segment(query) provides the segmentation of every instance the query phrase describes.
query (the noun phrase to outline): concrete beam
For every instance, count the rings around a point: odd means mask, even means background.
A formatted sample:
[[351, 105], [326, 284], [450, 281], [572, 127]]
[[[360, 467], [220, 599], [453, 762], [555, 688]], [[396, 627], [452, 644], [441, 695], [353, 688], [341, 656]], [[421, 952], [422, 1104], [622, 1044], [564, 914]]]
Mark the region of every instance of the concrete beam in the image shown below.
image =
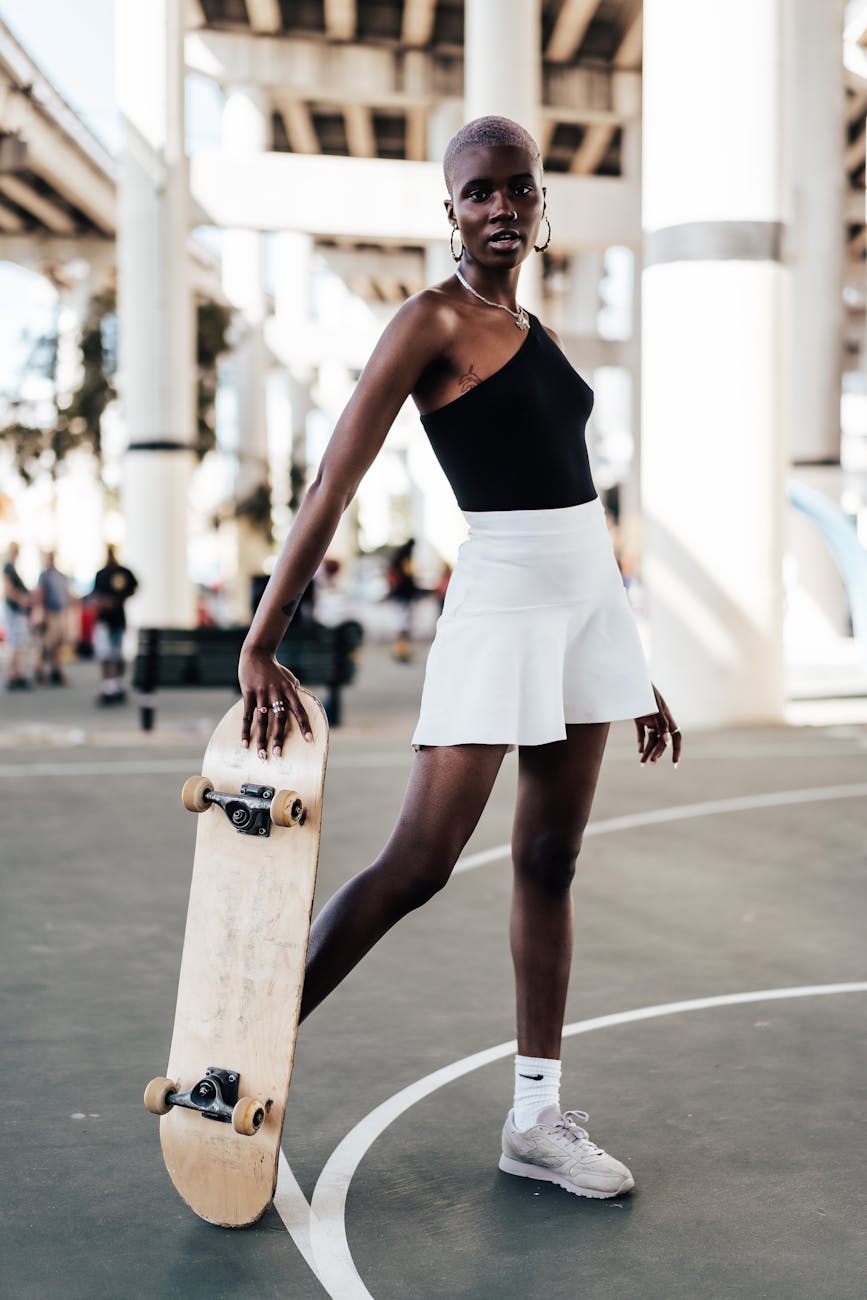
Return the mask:
[[54, 233], [70, 235], [74, 233], [76, 228], [74, 220], [66, 211], [38, 192], [18, 177], [11, 175], [0, 175], [0, 190], [17, 204], [22, 207]]
[[404, 0], [401, 36], [401, 41], [403, 45], [425, 47], [432, 37], [436, 8], [436, 0]]
[[343, 110], [343, 115], [349, 152], [352, 156], [364, 158], [373, 158], [377, 156], [376, 137], [374, 130], [371, 110], [364, 105], [356, 104], [347, 104]]
[[276, 100], [276, 105], [282, 116], [292, 150], [297, 154], [318, 154], [320, 150], [319, 138], [308, 105], [300, 100], [282, 96]]
[[867, 150], [867, 133], [863, 129], [859, 134], [846, 148], [844, 158], [845, 171], [850, 174], [865, 163], [865, 150]]
[[570, 62], [576, 53], [599, 7], [600, 0], [564, 0], [561, 9], [552, 31], [545, 53], [545, 59], [552, 62]]
[[[265, 230], [298, 230], [320, 235], [376, 239], [386, 243], [446, 239], [447, 229], [442, 203], [445, 196], [440, 163], [277, 154], [240, 157], [214, 150], [197, 153], [191, 161], [191, 193], [220, 226]], [[547, 177], [548, 203], [555, 229], [554, 243], [558, 250], [580, 247], [606, 247], [617, 242], [634, 247], [640, 246], [639, 193], [635, 182], [620, 178], [567, 176], [554, 173]]]
[[7, 87], [0, 88], [0, 131], [18, 134], [25, 141], [28, 151], [28, 167], [45, 181], [105, 233], [113, 233], [117, 222], [114, 178], [79, 147], [77, 142], [47, 116], [40, 107], [24, 95]]
[[416, 108], [407, 110], [406, 119], [406, 139], [405, 150], [407, 159], [411, 161], [423, 161], [427, 159], [427, 110], [423, 108]]
[[865, 209], [865, 192], [863, 188], [848, 189], [844, 196], [844, 215], [846, 224], [855, 224], [864, 223], [867, 218], [867, 209]]
[[25, 230], [25, 223], [18, 213], [0, 202], [0, 230], [9, 233], [17, 233]]
[[260, 34], [274, 34], [280, 32], [282, 25], [282, 18], [279, 0], [244, 0], [250, 26], [253, 31]]
[[[185, 45], [187, 68], [226, 86], [234, 83], [270, 87], [276, 101], [291, 99], [342, 106], [352, 102], [374, 107], [402, 109], [431, 108], [448, 98], [463, 99], [463, 71], [460, 60], [442, 60], [418, 48], [404, 52], [351, 42], [339, 45], [297, 38], [248, 37], [225, 31], [208, 30], [188, 34]], [[617, 125], [628, 119], [615, 94], [616, 79], [634, 75], [638, 89], [630, 101], [640, 105], [640, 75], [625, 69], [554, 67], [543, 70], [542, 116], [561, 122]]]
[[616, 128], [608, 125], [594, 125], [587, 127], [580, 146], [573, 156], [570, 166], [570, 172], [574, 175], [592, 175], [604, 159], [613, 140]]
[[623, 37], [612, 61], [614, 68], [625, 70], [639, 70], [642, 64], [643, 42], [643, 0], [634, 0], [635, 8], [631, 18], [626, 24]]
[[186, 8], [187, 28], [192, 29], [205, 28], [207, 20], [201, 0], [186, 0]]
[[327, 38], [331, 40], [346, 41], [351, 41], [355, 38], [357, 17], [355, 0], [324, 0], [324, 19]]

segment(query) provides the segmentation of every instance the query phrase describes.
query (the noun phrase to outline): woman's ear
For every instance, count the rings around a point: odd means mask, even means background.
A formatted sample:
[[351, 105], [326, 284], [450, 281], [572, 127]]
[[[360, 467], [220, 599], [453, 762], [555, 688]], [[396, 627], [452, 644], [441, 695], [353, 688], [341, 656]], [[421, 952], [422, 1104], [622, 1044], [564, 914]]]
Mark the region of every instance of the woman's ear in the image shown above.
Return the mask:
[[447, 217], [450, 223], [454, 224], [456, 219], [455, 217], [452, 199], [448, 198], [443, 201]]

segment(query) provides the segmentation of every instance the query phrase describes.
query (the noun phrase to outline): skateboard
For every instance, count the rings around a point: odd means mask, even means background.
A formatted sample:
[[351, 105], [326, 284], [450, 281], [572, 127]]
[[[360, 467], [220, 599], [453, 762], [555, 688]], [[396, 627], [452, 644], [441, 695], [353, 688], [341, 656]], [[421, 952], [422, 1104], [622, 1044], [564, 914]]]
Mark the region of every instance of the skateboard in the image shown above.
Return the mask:
[[160, 1116], [160, 1142], [168, 1174], [183, 1199], [203, 1220], [230, 1228], [253, 1224], [269, 1206], [275, 1190], [280, 1143], [293, 1060], [318, 859], [328, 728], [324, 710], [316, 698], [301, 690], [315, 740], [307, 743], [293, 725], [279, 758], [259, 759], [254, 743], [247, 750], [240, 745], [242, 702], [235, 704], [217, 725], [206, 748], [201, 775], [192, 777], [183, 786], [182, 804], [198, 816], [193, 870], [171, 1048], [166, 1076], [151, 1080], [145, 1092], [145, 1109]]

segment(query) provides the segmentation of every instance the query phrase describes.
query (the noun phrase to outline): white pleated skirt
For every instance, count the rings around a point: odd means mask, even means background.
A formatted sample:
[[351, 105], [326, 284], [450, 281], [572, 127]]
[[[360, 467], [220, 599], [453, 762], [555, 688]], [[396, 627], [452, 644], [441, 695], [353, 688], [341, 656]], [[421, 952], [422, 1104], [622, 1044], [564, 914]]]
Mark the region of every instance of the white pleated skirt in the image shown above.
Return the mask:
[[641, 640], [616, 561], [600, 499], [572, 507], [520, 511], [464, 512], [471, 532], [461, 547], [427, 661], [419, 719], [412, 741], [413, 746], [471, 743], [539, 745], [566, 738], [565, 724], [622, 720], [657, 711]]

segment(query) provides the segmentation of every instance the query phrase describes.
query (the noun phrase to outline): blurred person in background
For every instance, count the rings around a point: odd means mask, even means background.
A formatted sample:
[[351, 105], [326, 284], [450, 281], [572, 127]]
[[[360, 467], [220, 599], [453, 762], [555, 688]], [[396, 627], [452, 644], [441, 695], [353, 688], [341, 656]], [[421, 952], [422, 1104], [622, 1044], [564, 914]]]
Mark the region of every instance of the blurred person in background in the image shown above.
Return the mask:
[[38, 659], [36, 679], [39, 684], [66, 685], [62, 666], [67, 647], [70, 599], [69, 580], [56, 566], [55, 555], [52, 550], [46, 554], [45, 567], [39, 577], [36, 590], [36, 600], [38, 639]]
[[108, 546], [106, 565], [97, 573], [94, 581], [93, 598], [96, 608], [96, 621], [94, 629], [94, 653], [101, 665], [102, 679], [101, 689], [96, 701], [100, 707], [124, 703], [127, 697], [123, 682], [125, 669], [123, 654], [123, 643], [126, 626], [125, 603], [137, 591], [138, 581], [130, 570], [118, 562], [114, 547]]
[[30, 689], [32, 685], [26, 674], [26, 663], [30, 642], [30, 616], [34, 601], [32, 594], [18, 573], [17, 566], [20, 550], [18, 543], [12, 542], [3, 570], [4, 586], [4, 606], [8, 654], [6, 686], [8, 690]]
[[423, 593], [416, 583], [413, 560], [415, 538], [410, 538], [396, 550], [389, 561], [386, 573], [389, 591], [388, 598], [394, 601], [398, 608], [398, 625], [392, 649], [392, 657], [396, 662], [410, 663], [412, 658], [412, 619], [414, 603]]

